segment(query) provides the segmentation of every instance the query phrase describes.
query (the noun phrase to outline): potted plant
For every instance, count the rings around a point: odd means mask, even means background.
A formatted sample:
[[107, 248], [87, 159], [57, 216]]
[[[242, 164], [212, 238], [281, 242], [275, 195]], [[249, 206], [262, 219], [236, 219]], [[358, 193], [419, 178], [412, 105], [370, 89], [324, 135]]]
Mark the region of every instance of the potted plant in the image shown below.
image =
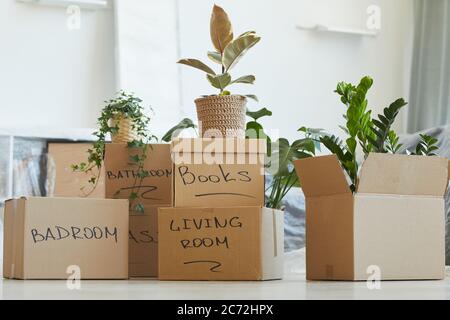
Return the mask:
[[[155, 136], [149, 134], [148, 127], [150, 121], [149, 117], [145, 115], [141, 99], [131, 94], [120, 91], [117, 97], [108, 101], [105, 101], [106, 105], [102, 110], [101, 115], [98, 119], [98, 130], [94, 134], [97, 139], [88, 151], [87, 161], [77, 164], [72, 165], [73, 172], [82, 172], [89, 175], [88, 181], [91, 187], [87, 192], [84, 187], [81, 189], [85, 196], [89, 196], [94, 191], [98, 184], [105, 153], [105, 146], [109, 135], [114, 143], [127, 143], [128, 148], [132, 149], [133, 153], [129, 160], [130, 164], [136, 168], [136, 177], [133, 187], [138, 189], [148, 174], [144, 169], [144, 163], [147, 157], [147, 152], [149, 144], [152, 140], [157, 140]], [[137, 193], [133, 191], [129, 195], [130, 205], [130, 210], [141, 212], [145, 211], [141, 203], [135, 203], [138, 200]]]
[[214, 47], [213, 51], [208, 52], [207, 56], [220, 67], [220, 72], [216, 73], [213, 69], [204, 63], [196, 59], [183, 59], [177, 62], [200, 70], [206, 73], [206, 77], [209, 82], [214, 88], [219, 90], [219, 93], [214, 95], [206, 95], [195, 100], [198, 118], [201, 127], [200, 136], [215, 136], [219, 133], [224, 137], [245, 137], [245, 118], [247, 98], [258, 99], [253, 95], [237, 95], [233, 94], [227, 89], [234, 84], [253, 84], [255, 80], [255, 76], [251, 75], [247, 75], [236, 78], [232, 78], [230, 72], [244, 55], [251, 48], [260, 41], [260, 37], [253, 31], [246, 32], [234, 38], [232, 25], [227, 14], [221, 7], [214, 5], [210, 23], [210, 27], [211, 39]]

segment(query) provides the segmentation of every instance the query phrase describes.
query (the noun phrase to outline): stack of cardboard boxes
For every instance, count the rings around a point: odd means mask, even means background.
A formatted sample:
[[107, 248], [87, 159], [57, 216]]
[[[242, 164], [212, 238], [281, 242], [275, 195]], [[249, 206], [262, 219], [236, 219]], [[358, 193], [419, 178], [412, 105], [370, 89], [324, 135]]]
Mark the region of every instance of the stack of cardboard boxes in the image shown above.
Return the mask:
[[[71, 173], [70, 165], [86, 152], [87, 145], [50, 145], [49, 152], [53, 155], [56, 174], [55, 195], [64, 197], [35, 198], [31, 197], [7, 201], [5, 205], [4, 242], [4, 276], [8, 278], [29, 279], [66, 279], [71, 276], [86, 279], [126, 279], [130, 277], [157, 277], [162, 280], [260, 280], [281, 279], [283, 274], [284, 238], [283, 212], [264, 208], [264, 169], [266, 150], [265, 141], [248, 139], [177, 139], [170, 145], [150, 145], [144, 169], [150, 173], [137, 188], [129, 189], [135, 185], [136, 169], [128, 161], [134, 152], [124, 144], [107, 144], [100, 184], [104, 186], [102, 197], [112, 199], [79, 198], [81, 177]], [[448, 160], [442, 158], [376, 154], [371, 154], [362, 165], [356, 192], [352, 194], [336, 155], [299, 160], [295, 164], [306, 198], [306, 252], [307, 280], [366, 280], [372, 276], [382, 280], [444, 279], [444, 253], [445, 249], [444, 198], [449, 178]], [[128, 199], [130, 192], [136, 192], [145, 209], [143, 213], [131, 212]], [[75, 184], [70, 176], [79, 180]]]
[[144, 207], [144, 213], [137, 212], [131, 208], [129, 214], [129, 277], [156, 277], [158, 273], [157, 257], [158, 253], [158, 236], [157, 223], [158, 207], [171, 206], [173, 198], [172, 193], [172, 164], [169, 144], [150, 144], [147, 149], [147, 157], [143, 169], [148, 172], [148, 177], [144, 178], [141, 184], [136, 184], [136, 167], [130, 164], [130, 157], [140, 150], [129, 149], [126, 144], [108, 144], [106, 148], [104, 165], [105, 171], [105, 192], [106, 198], [116, 198], [129, 199], [130, 192], [136, 192], [138, 196], [137, 203], [141, 203]]
[[159, 279], [164, 280], [258, 280], [281, 279], [283, 273], [284, 237], [283, 212], [264, 208], [264, 166], [266, 151], [265, 140], [223, 139], [180, 139], [172, 142], [171, 148], [173, 163], [174, 208], [159, 208]]
[[[106, 145], [104, 165], [97, 188], [89, 197], [101, 197], [106, 199], [80, 198], [80, 187], [86, 177], [71, 172], [70, 165], [83, 159], [88, 144], [50, 144], [49, 152], [53, 158], [56, 177], [54, 198], [26, 198], [8, 201], [6, 205], [4, 275], [9, 278], [30, 279], [65, 279], [76, 270], [82, 279], [125, 279], [129, 277], [158, 277], [163, 280], [258, 280], [281, 279], [283, 271], [283, 213], [264, 208], [264, 165], [267, 144], [262, 140], [228, 139], [180, 139], [170, 144], [154, 144], [149, 146], [144, 170], [150, 174], [136, 187], [136, 168], [128, 162], [134, 151], [123, 144], [110, 144]], [[138, 202], [144, 204], [144, 212], [129, 211], [128, 199], [131, 192], [138, 193]]]

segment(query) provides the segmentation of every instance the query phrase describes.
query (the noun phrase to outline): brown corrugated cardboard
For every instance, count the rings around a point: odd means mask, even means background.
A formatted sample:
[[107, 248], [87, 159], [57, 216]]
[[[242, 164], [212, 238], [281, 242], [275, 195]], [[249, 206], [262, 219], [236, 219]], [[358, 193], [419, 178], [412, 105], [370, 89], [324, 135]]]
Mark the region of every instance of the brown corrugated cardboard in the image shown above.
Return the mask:
[[296, 161], [295, 165], [306, 196], [306, 254], [307, 280], [367, 280], [375, 268], [380, 271], [380, 280], [442, 279], [444, 275], [445, 232], [444, 219], [444, 196], [448, 181], [448, 160], [437, 157], [426, 157], [380, 154], [370, 154], [362, 166], [356, 195], [351, 193], [338, 160], [334, 155], [307, 159]]
[[[49, 177], [54, 176], [54, 186], [52, 191], [50, 188], [50, 195], [57, 197], [84, 197], [93, 188], [88, 182], [90, 176], [84, 173], [73, 172], [71, 165], [86, 162], [87, 156], [87, 150], [93, 146], [89, 143], [49, 143], [48, 148], [48, 152], [50, 159], [48, 167], [48, 173]], [[97, 187], [87, 196], [90, 198], [105, 198], [104, 169], [99, 176], [99, 181]], [[94, 170], [93, 174], [99, 171]], [[85, 190], [80, 190], [83, 186]]]
[[[135, 203], [144, 204], [144, 213], [140, 213], [130, 210], [129, 254], [129, 277], [156, 277], [158, 272], [157, 259], [157, 206], [171, 206], [173, 201], [172, 190], [172, 172], [173, 168], [169, 144], [150, 144], [148, 148], [144, 169], [149, 172], [149, 176], [143, 180], [141, 186], [133, 189], [139, 195]], [[132, 191], [130, 187], [136, 184], [136, 178], [137, 168], [130, 164], [130, 156], [141, 153], [140, 149], [129, 149], [126, 144], [107, 144], [105, 152], [106, 197], [127, 199]]]
[[174, 207], [196, 207], [237, 206], [264, 206], [264, 159], [266, 152], [266, 140], [247, 139], [178, 139], [172, 142], [172, 157], [174, 161]]
[[129, 252], [129, 273], [130, 277], [157, 277], [158, 273], [158, 226], [157, 222], [158, 214], [158, 207], [147, 207], [147, 212], [144, 214], [130, 214]]
[[283, 212], [259, 207], [229, 207], [225, 208], [159, 208], [159, 280], [264, 280], [281, 279], [283, 274], [284, 240], [284, 231]]
[[[144, 168], [149, 174], [140, 187], [134, 188], [134, 192], [138, 193], [139, 198], [137, 202], [142, 203], [144, 207], [161, 205], [166, 206], [172, 205], [172, 169], [173, 169], [170, 152], [170, 145], [166, 144], [152, 144], [148, 146], [147, 157]], [[132, 188], [135, 184], [137, 168], [130, 164], [130, 156], [140, 153], [140, 149], [129, 149], [126, 144], [106, 144], [105, 157], [104, 163], [105, 169], [106, 198], [115, 198], [128, 199]]]
[[5, 278], [24, 279], [66, 279], [70, 276], [68, 268], [72, 266], [79, 268], [81, 279], [128, 279], [128, 202], [123, 200], [61, 198], [40, 198], [31, 197], [6, 201], [5, 213], [3, 274]]

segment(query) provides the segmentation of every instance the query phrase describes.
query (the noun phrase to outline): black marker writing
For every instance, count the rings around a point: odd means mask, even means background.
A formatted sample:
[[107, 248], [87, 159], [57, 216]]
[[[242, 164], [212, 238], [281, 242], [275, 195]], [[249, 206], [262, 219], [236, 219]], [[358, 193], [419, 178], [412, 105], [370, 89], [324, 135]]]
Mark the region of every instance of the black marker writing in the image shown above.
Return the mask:
[[56, 226], [52, 227], [48, 227], [43, 230], [39, 230], [35, 228], [31, 229], [31, 235], [33, 239], [34, 243], [44, 242], [51, 241], [59, 241], [67, 239], [76, 240], [89, 240], [93, 239], [97, 240], [108, 239], [112, 238], [117, 244], [118, 240], [118, 231], [117, 227], [112, 228], [108, 227], [79, 227], [73, 226], [67, 227]]
[[203, 261], [192, 261], [184, 262], [185, 265], [196, 264], [212, 264], [211, 268], [210, 269], [211, 272], [222, 272], [219, 270], [222, 266], [221, 262], [215, 261], [201, 260]]

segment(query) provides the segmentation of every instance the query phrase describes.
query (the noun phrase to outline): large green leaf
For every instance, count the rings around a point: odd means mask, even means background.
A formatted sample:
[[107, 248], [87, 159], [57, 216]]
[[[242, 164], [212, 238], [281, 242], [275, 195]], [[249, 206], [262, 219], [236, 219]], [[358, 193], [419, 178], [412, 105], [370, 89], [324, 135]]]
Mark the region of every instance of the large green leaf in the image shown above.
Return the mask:
[[254, 84], [255, 80], [256, 80], [255, 76], [251, 75], [246, 75], [232, 81], [232, 84], [238, 83], [247, 84]]
[[172, 139], [177, 137], [182, 130], [190, 128], [194, 129], [197, 127], [191, 119], [187, 118], [186, 118], [182, 120], [177, 124], [177, 125], [172, 128], [163, 136], [162, 141], [167, 142], [173, 141], [172, 140]]
[[259, 102], [259, 100], [257, 96], [252, 94], [248, 94], [244, 95], [244, 96], [257, 102]]
[[209, 51], [207, 54], [208, 58], [212, 61], [218, 64], [222, 65], [222, 57], [221, 53], [214, 51]]
[[210, 25], [210, 29], [211, 39], [213, 44], [215, 48], [218, 52], [222, 53], [227, 45], [233, 40], [233, 32], [231, 23], [227, 14], [220, 6], [214, 5], [211, 17]]
[[223, 53], [222, 58], [222, 63], [226, 71], [232, 69], [241, 58], [245, 55], [247, 51], [260, 41], [261, 38], [254, 34], [255, 33], [251, 33], [234, 40], [227, 45]]
[[231, 82], [231, 78], [230, 74], [226, 73], [218, 75], [213, 75], [207, 74], [207, 78], [213, 87], [214, 87], [221, 90], [225, 89]]
[[255, 120], [256, 121], [261, 118], [267, 116], [272, 116], [272, 111], [271, 111], [266, 108], [263, 108], [257, 111], [253, 111], [253, 112], [247, 109], [246, 114], [249, 117]]
[[254, 31], [247, 31], [243, 33], [238, 36], [237, 38], [239, 38], [252, 34], [256, 34], [256, 32]]
[[246, 123], [246, 139], [264, 139], [266, 140], [267, 148], [267, 154], [270, 158], [271, 152], [271, 139], [266, 133], [264, 130], [263, 126], [259, 123], [255, 121], [251, 121]]
[[214, 75], [216, 74], [211, 68], [202, 62], [196, 59], [182, 59], [178, 61], [179, 64], [183, 64], [189, 66], [203, 71], [207, 73], [207, 74]]
[[314, 143], [311, 138], [302, 139], [295, 141], [291, 145], [288, 140], [284, 138], [280, 138], [277, 142], [278, 148], [272, 149], [271, 164], [271, 168], [269, 168], [269, 172], [273, 175], [277, 177], [286, 176], [290, 174], [293, 170], [293, 161], [304, 158], [311, 157], [310, 151], [314, 152], [315, 148]]

